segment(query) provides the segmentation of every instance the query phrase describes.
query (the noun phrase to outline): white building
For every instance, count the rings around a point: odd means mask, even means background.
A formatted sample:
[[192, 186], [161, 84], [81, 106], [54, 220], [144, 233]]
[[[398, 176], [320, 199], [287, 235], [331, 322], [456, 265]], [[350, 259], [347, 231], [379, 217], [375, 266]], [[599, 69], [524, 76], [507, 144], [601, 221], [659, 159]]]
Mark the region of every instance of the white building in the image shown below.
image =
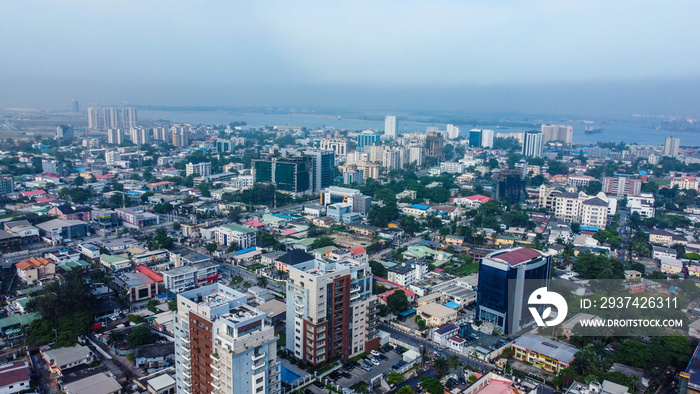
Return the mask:
[[204, 162], [195, 164], [191, 163], [186, 164], [186, 176], [189, 176], [193, 174], [202, 176], [206, 176], [211, 175], [211, 162]]
[[215, 231], [215, 240], [220, 245], [227, 246], [232, 242], [237, 244], [240, 249], [246, 249], [256, 245], [256, 230], [236, 223], [232, 223], [223, 226], [217, 227]]
[[266, 323], [266, 313], [247, 305], [247, 296], [222, 284], [213, 284], [177, 294], [177, 310], [174, 321], [175, 330], [175, 358], [177, 393], [203, 392], [210, 393], [264, 394], [281, 392], [280, 366], [276, 352], [276, 338], [274, 327]]
[[663, 154], [665, 156], [673, 157], [677, 157], [679, 152], [680, 140], [679, 138], [672, 136], [668, 136], [670, 137], [666, 137], [665, 142]]
[[117, 162], [121, 160], [121, 156], [120, 152], [116, 151], [106, 151], [105, 154], [105, 160], [107, 165], [116, 165], [116, 161]]
[[452, 124], [447, 124], [447, 138], [453, 140], [459, 138], [460, 134], [460, 128]]
[[522, 150], [522, 154], [528, 157], [541, 157], [543, 152], [544, 141], [544, 137], [541, 131], [528, 131], [524, 133], [524, 138]]
[[123, 143], [123, 133], [121, 129], [115, 128], [110, 128], [107, 132], [108, 139], [108, 143], [116, 145], [119, 145]]
[[391, 267], [387, 269], [388, 273], [388, 280], [401, 286], [408, 287], [421, 280], [427, 274], [428, 270], [427, 264], [426, 264], [414, 259]]
[[394, 139], [397, 137], [397, 121], [396, 116], [387, 116], [385, 117], [385, 121], [384, 134], [388, 137]]
[[327, 138], [322, 140], [320, 144], [320, 150], [333, 150], [337, 156], [345, 156], [347, 153], [347, 140], [344, 138], [333, 138], [331, 139]]
[[655, 215], [655, 200], [653, 194], [649, 193], [642, 193], [638, 195], [628, 195], [627, 200], [627, 207], [629, 208], [630, 214], [638, 213], [641, 216], [647, 218], [653, 218]]
[[573, 129], [571, 126], [559, 125], [541, 125], [541, 131], [544, 137], [544, 142], [557, 141], [561, 141], [567, 144], [571, 144], [572, 142]]
[[482, 130], [481, 131], [481, 148], [493, 148], [494, 142], [494, 130], [488, 129], [484, 129]]

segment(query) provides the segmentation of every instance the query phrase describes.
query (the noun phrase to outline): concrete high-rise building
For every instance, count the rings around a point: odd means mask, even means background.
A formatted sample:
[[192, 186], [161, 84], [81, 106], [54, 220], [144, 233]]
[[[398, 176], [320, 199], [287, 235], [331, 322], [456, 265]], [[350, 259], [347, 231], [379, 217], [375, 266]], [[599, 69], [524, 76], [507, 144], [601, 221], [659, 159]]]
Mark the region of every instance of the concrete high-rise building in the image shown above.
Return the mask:
[[680, 144], [680, 139], [674, 136], [666, 137], [664, 147], [663, 156], [676, 157], [678, 156]]
[[171, 127], [172, 139], [172, 144], [176, 147], [185, 147], [189, 145], [189, 131], [187, 127], [179, 125], [175, 125]]
[[379, 179], [379, 164], [370, 162], [362, 161], [356, 162], [357, 169], [363, 172], [364, 179], [368, 179], [370, 178], [375, 179]]
[[79, 111], [79, 104], [77, 100], [73, 99], [71, 102], [71, 109], [73, 113], [78, 113]]
[[540, 131], [532, 130], [524, 133], [524, 137], [523, 144], [522, 154], [528, 157], [541, 157], [543, 153], [544, 137], [543, 133]]
[[150, 144], [150, 131], [148, 128], [132, 127], [130, 130], [130, 136], [133, 143], [137, 145]]
[[107, 132], [108, 139], [108, 143], [116, 145], [119, 145], [123, 143], [123, 138], [124, 136], [122, 130], [117, 128], [110, 128]]
[[483, 129], [481, 133], [481, 147], [487, 149], [492, 149], [494, 144], [494, 130], [487, 129]]
[[501, 171], [493, 175], [494, 183], [495, 199], [500, 200], [509, 195], [513, 203], [518, 203], [522, 198], [526, 197], [525, 187], [527, 182], [522, 177], [520, 171], [514, 170], [509, 170], [505, 171]]
[[312, 157], [312, 193], [316, 194], [325, 188], [333, 185], [335, 177], [335, 152], [332, 150], [309, 149], [304, 152], [304, 155]]
[[105, 154], [105, 160], [107, 165], [115, 165], [117, 161], [121, 160], [121, 156], [120, 152], [116, 151], [106, 151]]
[[[552, 259], [550, 255], [546, 255], [536, 250], [527, 248], [518, 248], [509, 250], [493, 252], [483, 258], [479, 266], [478, 294], [476, 319], [493, 323], [504, 335], [511, 335], [533, 323], [534, 319], [528, 308], [528, 297], [536, 290], [542, 287], [549, 287]], [[545, 306], [538, 307], [541, 314]]]
[[137, 108], [124, 108], [121, 110], [122, 114], [122, 127], [125, 129], [135, 127], [137, 126]]
[[12, 177], [8, 176], [2, 176], [4, 177], [0, 177], [0, 195], [4, 195], [9, 194], [14, 192], [14, 181]]
[[460, 134], [460, 128], [452, 124], [447, 124], [447, 138], [451, 139], [452, 140], [459, 138]]
[[68, 167], [66, 162], [56, 161], [58, 160], [54, 160], [42, 159], [42, 173], [49, 174], [56, 174], [60, 176], [66, 176], [68, 172]]
[[418, 166], [422, 166], [425, 154], [425, 150], [423, 145], [409, 145], [409, 153], [408, 164], [414, 163]]
[[385, 169], [390, 170], [397, 170], [401, 168], [400, 159], [400, 154], [398, 150], [392, 149], [385, 149], [382, 160], [382, 165]]
[[617, 176], [615, 177], [604, 177], [602, 184], [602, 192], [611, 195], [617, 196], [638, 195], [641, 193], [641, 189], [642, 181], [628, 176]]
[[119, 128], [120, 124], [119, 109], [113, 107], [103, 108], [103, 118], [104, 124], [103, 122], [105, 128]]
[[384, 134], [390, 138], [395, 139], [397, 136], [398, 126], [396, 116], [386, 116], [385, 121]]
[[541, 130], [544, 139], [543, 142], [557, 141], [561, 141], [568, 145], [572, 143], [573, 128], [571, 126], [559, 125], [542, 125]]
[[287, 282], [286, 347], [298, 359], [303, 360], [313, 365], [321, 364], [338, 357], [344, 360], [359, 354], [375, 349], [379, 346], [377, 309], [378, 303], [376, 296], [372, 294], [372, 284], [373, 278], [369, 264], [350, 259], [343, 259], [334, 262], [326, 259], [316, 259], [288, 266], [289, 278]]
[[56, 133], [55, 138], [67, 141], [71, 141], [74, 137], [74, 130], [72, 126], [68, 125], [60, 125], [56, 127]]
[[373, 132], [367, 130], [357, 135], [357, 146], [359, 150], [365, 151], [364, 147], [374, 145], [381, 145], [381, 136]]
[[472, 147], [481, 147], [482, 139], [482, 134], [483, 134], [481, 129], [471, 129], [469, 132], [469, 146]]
[[211, 175], [211, 162], [203, 162], [194, 164], [190, 162], [190, 163], [186, 164], [186, 176], [195, 175], [202, 176], [206, 176]]
[[368, 160], [371, 162], [382, 162], [385, 148], [383, 145], [370, 145], [364, 147], [366, 153], [367, 151], [368, 155]]
[[252, 162], [253, 173], [255, 182], [271, 183], [275, 185], [278, 192], [279, 191], [297, 196], [313, 194], [313, 159], [309, 156], [299, 155], [297, 156], [270, 156], [259, 159], [254, 159]]
[[266, 313], [247, 305], [247, 296], [222, 284], [212, 284], [177, 294], [177, 311], [174, 318], [176, 383], [177, 393], [198, 394], [221, 393], [252, 394], [275, 394], [281, 391], [280, 363], [277, 359], [276, 337], [273, 326], [266, 323]]
[[443, 153], [444, 140], [441, 133], [437, 132], [428, 132], [426, 136], [426, 155], [432, 157], [442, 157]]
[[153, 130], [153, 139], [159, 141], [168, 141], [169, 134], [169, 130], [167, 128], [163, 127], [154, 127]]
[[93, 129], [100, 129], [100, 123], [99, 108], [93, 107], [89, 107], [87, 108], [88, 120], [88, 128]]
[[347, 153], [347, 140], [344, 138], [326, 138], [321, 141], [320, 145], [320, 149], [325, 150], [330, 150], [334, 151], [336, 156], [345, 156]]

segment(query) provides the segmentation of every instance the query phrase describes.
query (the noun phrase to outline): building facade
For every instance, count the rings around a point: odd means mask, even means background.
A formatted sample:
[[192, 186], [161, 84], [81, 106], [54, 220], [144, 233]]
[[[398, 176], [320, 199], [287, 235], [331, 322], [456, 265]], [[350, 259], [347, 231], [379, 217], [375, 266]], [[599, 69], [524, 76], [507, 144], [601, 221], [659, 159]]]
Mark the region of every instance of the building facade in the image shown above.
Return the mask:
[[479, 270], [477, 319], [491, 322], [500, 329], [503, 334], [510, 335], [529, 325], [534, 321], [527, 304], [529, 295], [539, 288], [544, 287], [549, 287], [552, 259], [550, 255], [546, 255], [536, 250], [527, 248], [518, 248], [509, 250], [493, 252], [483, 258], [480, 264]]
[[246, 304], [247, 298], [244, 294], [220, 284], [213, 284], [178, 294], [177, 299], [177, 312], [174, 319], [175, 331], [175, 359], [177, 392], [191, 394], [227, 393], [256, 394], [278, 393], [281, 389], [280, 364], [277, 360], [276, 339], [273, 327], [265, 322], [266, 314]]
[[289, 266], [289, 279], [287, 283], [287, 301], [286, 347], [297, 359], [304, 360], [314, 366], [323, 363], [340, 356], [344, 360], [379, 347], [377, 306], [378, 300], [372, 293], [372, 276], [369, 264], [350, 259], [343, 259], [335, 262], [324, 259], [317, 259]]
[[288, 157], [278, 156], [273, 156], [252, 160], [253, 174], [256, 182], [271, 183], [276, 186], [277, 191], [298, 196], [313, 194], [313, 158], [310, 156], [301, 155]]

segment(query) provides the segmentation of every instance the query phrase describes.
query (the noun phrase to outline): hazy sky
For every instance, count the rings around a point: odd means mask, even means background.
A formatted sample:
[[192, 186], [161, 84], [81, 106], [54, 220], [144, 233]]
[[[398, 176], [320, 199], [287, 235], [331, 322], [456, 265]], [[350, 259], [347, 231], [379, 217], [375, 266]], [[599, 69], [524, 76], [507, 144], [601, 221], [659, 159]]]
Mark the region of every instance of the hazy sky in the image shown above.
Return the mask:
[[700, 22], [700, 1], [570, 1], [510, 1], [504, 0], [456, 1], [177, 1], [24, 1], [6, 1], [0, 7], [0, 106], [67, 107], [73, 97], [83, 105], [120, 103], [182, 105], [282, 105], [369, 108], [419, 108], [460, 110], [585, 112], [614, 110], [640, 112], [651, 111], [695, 115], [700, 105]]

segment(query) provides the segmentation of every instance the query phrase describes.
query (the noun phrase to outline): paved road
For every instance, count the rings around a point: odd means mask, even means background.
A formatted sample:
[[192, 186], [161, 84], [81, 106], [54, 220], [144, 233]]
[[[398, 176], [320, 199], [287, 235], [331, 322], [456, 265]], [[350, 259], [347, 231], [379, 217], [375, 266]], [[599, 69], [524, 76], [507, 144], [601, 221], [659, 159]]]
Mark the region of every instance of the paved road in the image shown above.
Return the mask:
[[[380, 329], [391, 334], [392, 338], [396, 338], [401, 340], [416, 347], [425, 346], [429, 352], [436, 352], [437, 349], [435, 344], [425, 339], [408, 334], [393, 328], [385, 324], [381, 324]], [[469, 366], [478, 371], [484, 373], [494, 369], [494, 365], [469, 357], [463, 354], [454, 352], [448, 349], [443, 349], [442, 353], [445, 358], [449, 357], [454, 354], [456, 354], [464, 364]]]

